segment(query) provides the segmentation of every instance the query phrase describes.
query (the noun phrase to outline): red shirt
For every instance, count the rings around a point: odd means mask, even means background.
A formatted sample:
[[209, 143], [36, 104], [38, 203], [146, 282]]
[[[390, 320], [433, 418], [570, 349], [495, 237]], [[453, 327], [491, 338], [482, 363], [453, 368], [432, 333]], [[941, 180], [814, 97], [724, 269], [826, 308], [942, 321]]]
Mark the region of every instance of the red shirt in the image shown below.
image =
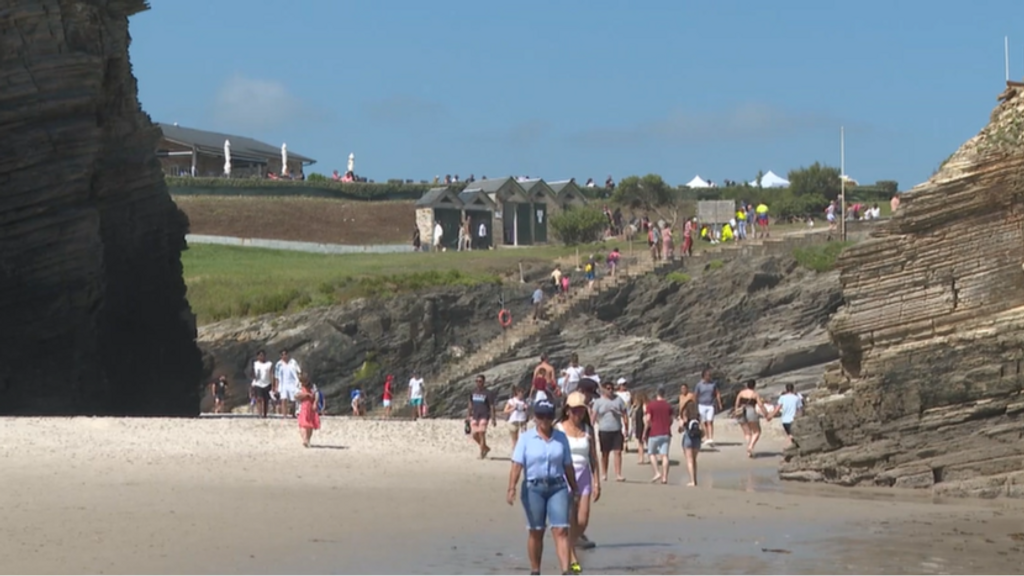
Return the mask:
[[650, 417], [648, 437], [663, 436], [670, 436], [673, 413], [671, 406], [666, 400], [655, 400], [647, 402], [645, 411]]
[[391, 384], [391, 380], [387, 380], [385, 383], [384, 388], [383, 400], [392, 400]]

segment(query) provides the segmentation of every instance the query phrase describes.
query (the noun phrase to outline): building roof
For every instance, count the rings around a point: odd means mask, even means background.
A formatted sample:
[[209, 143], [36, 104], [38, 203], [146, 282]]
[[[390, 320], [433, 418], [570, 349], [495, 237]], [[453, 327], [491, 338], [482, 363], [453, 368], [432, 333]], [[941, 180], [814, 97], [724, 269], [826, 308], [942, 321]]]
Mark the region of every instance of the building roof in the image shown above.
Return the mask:
[[442, 200], [446, 198], [451, 199], [450, 206], [454, 208], [462, 208], [462, 201], [459, 195], [456, 195], [453, 191], [446, 187], [439, 187], [428, 190], [415, 204], [416, 207], [429, 208], [441, 207]]
[[571, 180], [567, 179], [567, 180], [556, 181], [552, 182], [548, 182], [548, 185], [557, 193], [561, 193], [562, 189], [571, 184], [575, 185]]
[[511, 181], [515, 182], [514, 178], [508, 177], [506, 178], [497, 178], [482, 180], [477, 180], [472, 183], [472, 187], [475, 189], [479, 189], [486, 193], [494, 193]]
[[[251, 138], [183, 127], [171, 124], [157, 123], [165, 139], [186, 146], [194, 146], [199, 152], [214, 155], [223, 155], [225, 139], [231, 142], [231, 157], [243, 160], [262, 162], [269, 159], [281, 159], [281, 147], [268, 144]], [[307, 164], [316, 163], [314, 159], [298, 154], [289, 149], [288, 154], [289, 160], [297, 160]]]
[[465, 190], [458, 195], [459, 200], [463, 203], [464, 208], [468, 210], [483, 210], [488, 211], [493, 210], [496, 206], [495, 202], [491, 199], [489, 195], [479, 188], [470, 188]]

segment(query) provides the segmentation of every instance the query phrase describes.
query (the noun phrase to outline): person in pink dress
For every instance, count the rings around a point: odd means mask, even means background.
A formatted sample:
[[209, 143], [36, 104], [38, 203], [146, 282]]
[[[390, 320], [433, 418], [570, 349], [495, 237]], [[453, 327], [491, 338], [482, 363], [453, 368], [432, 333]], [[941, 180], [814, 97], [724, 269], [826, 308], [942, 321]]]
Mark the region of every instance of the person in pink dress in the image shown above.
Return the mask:
[[304, 447], [309, 448], [313, 432], [320, 428], [320, 415], [318, 411], [316, 395], [306, 374], [300, 375], [300, 384], [301, 388], [296, 396], [296, 400], [299, 404], [298, 423]]
[[663, 260], [668, 261], [674, 260], [674, 246], [671, 227], [667, 223], [662, 229], [662, 234]]

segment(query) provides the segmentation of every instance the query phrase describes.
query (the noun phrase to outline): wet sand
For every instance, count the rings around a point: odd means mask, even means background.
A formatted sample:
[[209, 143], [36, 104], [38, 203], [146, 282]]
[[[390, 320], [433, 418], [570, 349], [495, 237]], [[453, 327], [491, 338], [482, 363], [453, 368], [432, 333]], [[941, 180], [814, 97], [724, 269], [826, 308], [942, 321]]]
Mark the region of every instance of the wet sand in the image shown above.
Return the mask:
[[[5, 573], [377, 573], [494, 574], [527, 572], [523, 511], [504, 503], [510, 445], [504, 429], [493, 439], [491, 459], [480, 462], [459, 421], [388, 422], [327, 418], [311, 449], [302, 449], [294, 420], [206, 417], [195, 420], [145, 419], [0, 419], [0, 447], [4, 484], [0, 499], [5, 521], [0, 527], [0, 565]], [[774, 475], [782, 440], [777, 432], [761, 442], [762, 458], [747, 460], [735, 425], [719, 422], [719, 450], [700, 454], [700, 487], [687, 488], [685, 467], [674, 467], [669, 486], [650, 485], [651, 468], [636, 465], [636, 454], [625, 455], [626, 483], [607, 482], [588, 533], [600, 546], [583, 554], [585, 573], [860, 573], [1019, 573], [1024, 560], [1024, 506], [1015, 501], [933, 501], [929, 493], [842, 489], [777, 482]], [[553, 545], [545, 553], [545, 573], [558, 573]], [[683, 456], [675, 438], [673, 461]]]

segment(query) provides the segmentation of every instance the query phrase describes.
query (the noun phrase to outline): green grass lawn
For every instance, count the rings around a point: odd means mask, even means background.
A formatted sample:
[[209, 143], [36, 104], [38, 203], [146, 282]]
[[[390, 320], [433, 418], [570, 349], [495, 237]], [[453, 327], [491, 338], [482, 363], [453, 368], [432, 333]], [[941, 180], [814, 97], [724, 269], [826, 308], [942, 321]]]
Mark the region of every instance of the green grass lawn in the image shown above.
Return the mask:
[[[195, 244], [182, 255], [188, 298], [200, 324], [235, 317], [296, 311], [313, 306], [328, 305], [366, 296], [386, 296], [432, 287], [500, 282], [503, 277], [518, 278], [518, 265], [549, 265], [554, 259], [576, 253], [574, 248], [552, 246], [464, 252], [331, 255], [214, 245]], [[584, 246], [579, 248], [582, 256], [601, 251], [605, 246]]]

